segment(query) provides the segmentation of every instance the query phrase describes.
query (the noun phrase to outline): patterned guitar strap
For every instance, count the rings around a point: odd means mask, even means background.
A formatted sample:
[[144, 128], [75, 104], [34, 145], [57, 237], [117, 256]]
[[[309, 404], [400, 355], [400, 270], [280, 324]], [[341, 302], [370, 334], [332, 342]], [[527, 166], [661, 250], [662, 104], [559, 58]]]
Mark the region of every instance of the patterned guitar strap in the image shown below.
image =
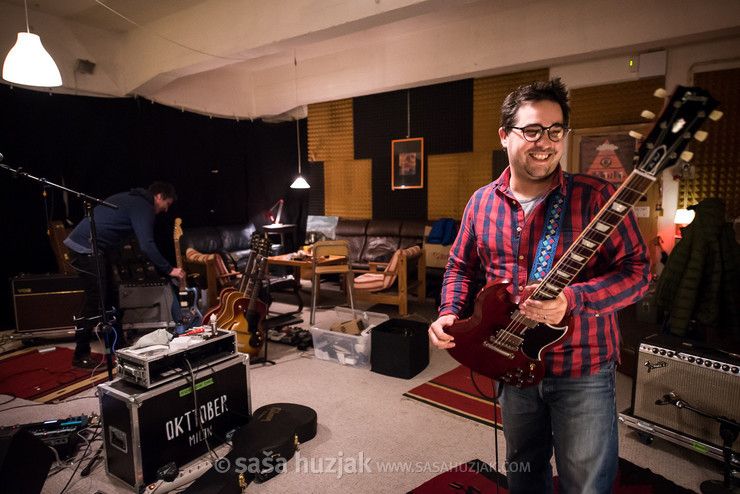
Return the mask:
[[559, 189], [548, 198], [545, 222], [541, 236], [537, 245], [539, 250], [533, 264], [529, 279], [539, 283], [550, 271], [552, 267], [556, 249], [559, 241], [562, 222], [567, 210], [572, 189], [573, 175], [565, 172], [563, 173], [566, 184], [566, 194], [565, 198]]

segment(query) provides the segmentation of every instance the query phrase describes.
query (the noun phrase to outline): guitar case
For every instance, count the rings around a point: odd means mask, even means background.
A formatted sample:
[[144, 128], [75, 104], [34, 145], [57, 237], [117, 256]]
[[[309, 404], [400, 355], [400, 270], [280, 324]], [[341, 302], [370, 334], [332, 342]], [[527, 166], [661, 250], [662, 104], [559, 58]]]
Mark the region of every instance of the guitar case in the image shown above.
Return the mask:
[[[293, 456], [299, 445], [315, 437], [317, 430], [317, 413], [312, 409], [303, 405], [288, 403], [276, 403], [261, 407], [254, 412], [249, 423], [236, 430], [232, 439], [232, 450], [186, 489], [184, 493], [211, 494], [240, 494], [243, 487], [254, 481], [264, 482], [284, 471], [286, 464]], [[243, 476], [243, 484], [240, 486], [240, 472]]]

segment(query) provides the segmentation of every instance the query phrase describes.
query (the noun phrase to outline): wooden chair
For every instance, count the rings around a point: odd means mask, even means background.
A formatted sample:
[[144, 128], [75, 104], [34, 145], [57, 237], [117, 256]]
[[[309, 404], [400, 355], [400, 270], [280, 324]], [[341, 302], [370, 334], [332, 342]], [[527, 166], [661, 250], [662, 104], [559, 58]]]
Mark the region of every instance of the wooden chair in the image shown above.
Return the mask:
[[[388, 263], [371, 262], [368, 271], [356, 270], [355, 272], [365, 272], [354, 279], [355, 295], [357, 299], [377, 303], [397, 305], [401, 316], [408, 314], [408, 298], [409, 290], [414, 289], [420, 302], [424, 302], [426, 297], [426, 278], [425, 253], [418, 245], [405, 249], [398, 249]], [[416, 263], [416, 274], [415, 279], [410, 279], [409, 267]], [[393, 291], [392, 287], [397, 280], [397, 285]]]
[[[312, 245], [312, 293], [311, 302], [310, 324], [313, 325], [315, 321], [315, 313], [316, 305], [320, 288], [321, 274], [339, 274], [344, 275], [346, 286], [348, 301], [354, 312], [353, 281], [354, 277], [351, 264], [349, 244], [346, 240], [333, 240], [331, 241], [320, 241]], [[346, 262], [339, 264], [332, 264], [322, 265], [318, 263], [326, 256], [332, 255], [346, 257]]]
[[218, 254], [203, 254], [198, 252], [191, 248], [188, 248], [183, 256], [183, 267], [189, 276], [194, 275], [201, 279], [199, 286], [207, 289], [207, 301], [209, 309], [215, 307], [218, 303], [219, 295], [222, 289], [230, 286], [240, 273], [234, 271], [230, 271], [226, 266], [222, 257]]

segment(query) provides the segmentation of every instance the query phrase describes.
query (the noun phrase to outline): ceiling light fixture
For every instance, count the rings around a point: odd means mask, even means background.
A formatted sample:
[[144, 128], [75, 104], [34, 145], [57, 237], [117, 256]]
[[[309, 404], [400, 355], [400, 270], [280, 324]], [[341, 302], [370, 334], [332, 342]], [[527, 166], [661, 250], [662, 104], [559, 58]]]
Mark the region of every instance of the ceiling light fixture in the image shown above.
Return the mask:
[[306, 180], [302, 177], [301, 172], [301, 160], [300, 145], [300, 141], [299, 120], [296, 118], [297, 137], [298, 149], [298, 176], [291, 185], [290, 187], [294, 189], [309, 189], [310, 187]]
[[[310, 187], [306, 180], [302, 177], [301, 172], [301, 163], [300, 140], [300, 132], [299, 121], [296, 117], [297, 144], [298, 154], [298, 176], [290, 186], [293, 189], [309, 189]], [[294, 89], [295, 93], [296, 103], [297, 105], [297, 58], [294, 49]]]
[[62, 86], [62, 81], [59, 69], [53, 59], [44, 48], [38, 35], [30, 33], [28, 20], [27, 1], [24, 1], [27, 32], [18, 32], [16, 43], [6, 57], [3, 66], [2, 76], [7, 82], [31, 86], [48, 87]]

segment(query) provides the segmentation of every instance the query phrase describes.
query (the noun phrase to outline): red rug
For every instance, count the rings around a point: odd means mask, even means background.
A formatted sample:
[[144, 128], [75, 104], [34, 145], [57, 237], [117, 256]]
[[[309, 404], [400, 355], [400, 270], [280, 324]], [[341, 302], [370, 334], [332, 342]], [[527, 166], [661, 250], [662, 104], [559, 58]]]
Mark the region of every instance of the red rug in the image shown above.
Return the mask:
[[[104, 361], [93, 375], [92, 370], [72, 368], [71, 363], [74, 351], [70, 348], [58, 348], [41, 354], [37, 348], [28, 348], [0, 355], [0, 393], [38, 402], [46, 403], [59, 401], [91, 388], [97, 384], [107, 380], [107, 367]], [[93, 354], [93, 358], [102, 359], [103, 355]]]
[[[475, 460], [438, 475], [413, 490], [408, 494], [435, 494], [441, 492], [474, 492], [508, 494], [506, 477], [496, 471], [489, 465], [479, 460]], [[626, 460], [619, 458], [619, 468], [612, 494], [693, 494], [694, 491], [681, 487], [661, 476], [654, 473], [648, 469], [637, 466]], [[557, 476], [553, 480], [555, 494], [558, 492], [557, 483]]]
[[436, 407], [454, 414], [470, 419], [489, 426], [501, 428], [500, 410], [493, 402], [493, 385], [492, 380], [475, 374], [475, 382], [471, 377], [471, 371], [466, 367], [461, 365], [456, 368], [431, 380], [405, 393], [405, 396]]

